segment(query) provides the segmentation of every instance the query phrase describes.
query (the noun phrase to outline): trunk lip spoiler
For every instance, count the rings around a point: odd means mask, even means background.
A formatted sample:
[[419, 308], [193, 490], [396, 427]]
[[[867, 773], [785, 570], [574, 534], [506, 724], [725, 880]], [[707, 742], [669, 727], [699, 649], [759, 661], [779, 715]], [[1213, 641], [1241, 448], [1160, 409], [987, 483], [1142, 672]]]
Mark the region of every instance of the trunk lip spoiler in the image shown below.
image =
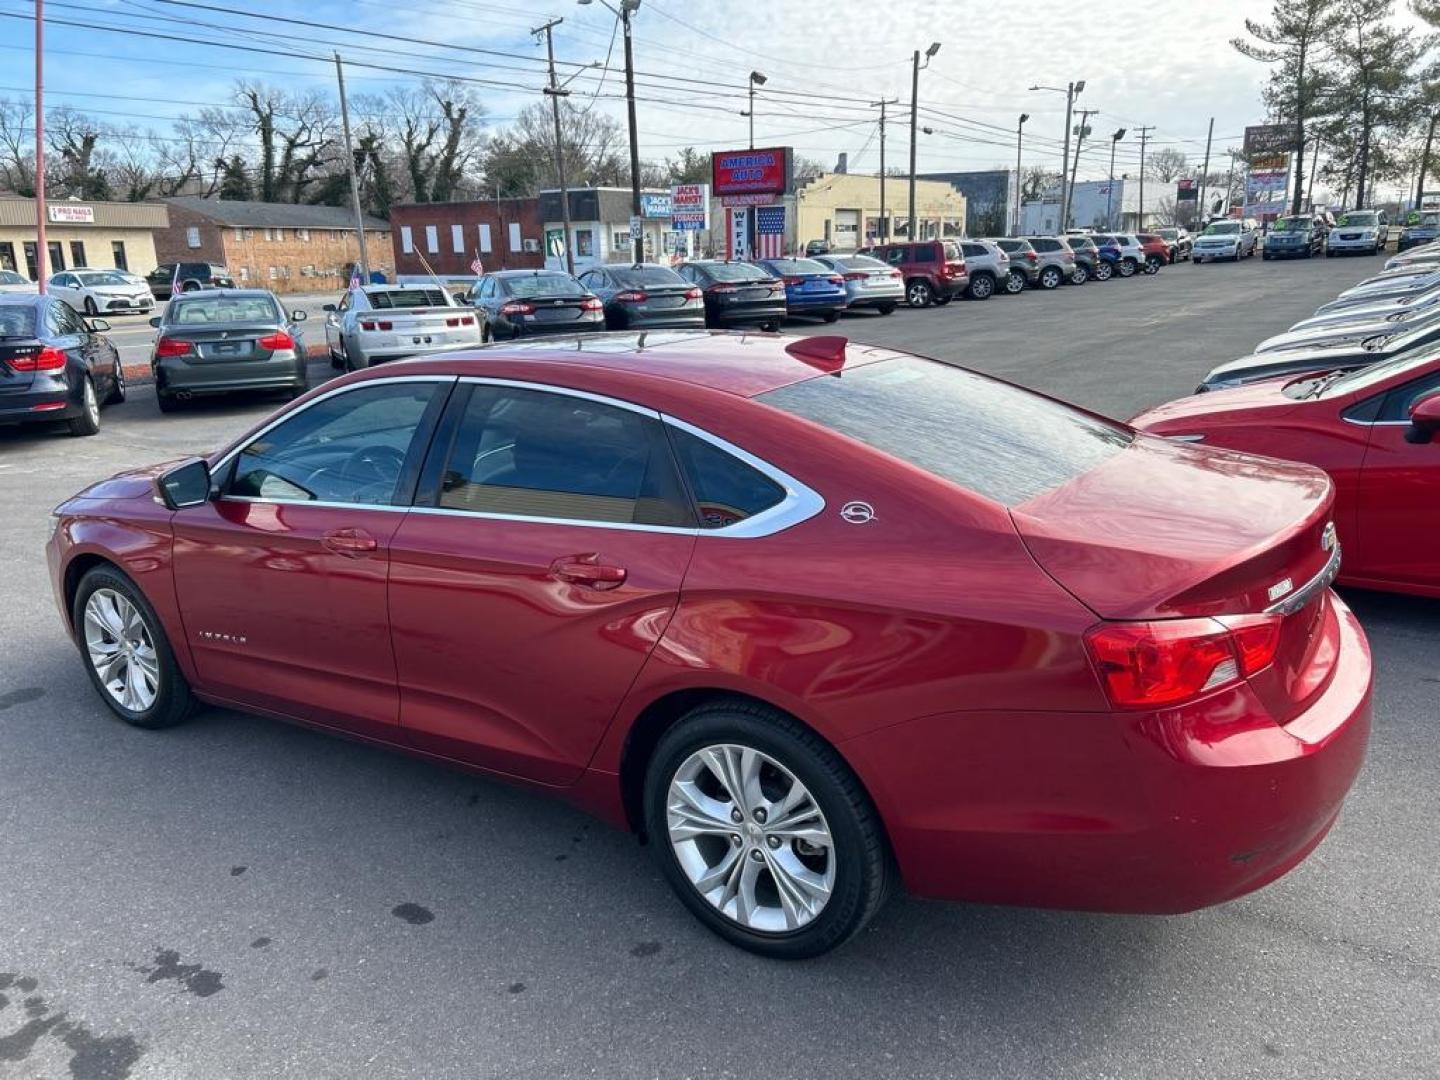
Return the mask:
[[1315, 595], [1329, 586], [1338, 576], [1341, 560], [1341, 547], [1337, 541], [1324, 567], [1311, 579], [1292, 593], [1264, 609], [1264, 614], [1289, 615], [1303, 608]]

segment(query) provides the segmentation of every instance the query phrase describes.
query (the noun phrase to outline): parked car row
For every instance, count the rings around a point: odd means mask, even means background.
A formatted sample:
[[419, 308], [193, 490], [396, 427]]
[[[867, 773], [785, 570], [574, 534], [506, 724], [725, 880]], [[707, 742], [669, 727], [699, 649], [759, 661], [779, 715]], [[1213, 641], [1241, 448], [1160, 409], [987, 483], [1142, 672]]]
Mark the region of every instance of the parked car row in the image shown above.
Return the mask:
[[1132, 420], [1133, 425], [1180, 442], [1220, 447], [1311, 464], [1329, 473], [1335, 493], [1333, 537], [1339, 581], [1363, 587], [1440, 597], [1440, 377], [1440, 243], [1414, 249], [1414, 258], [1352, 287], [1283, 334], [1261, 341], [1252, 355], [1220, 365], [1205, 376], [1194, 396], [1153, 409]]

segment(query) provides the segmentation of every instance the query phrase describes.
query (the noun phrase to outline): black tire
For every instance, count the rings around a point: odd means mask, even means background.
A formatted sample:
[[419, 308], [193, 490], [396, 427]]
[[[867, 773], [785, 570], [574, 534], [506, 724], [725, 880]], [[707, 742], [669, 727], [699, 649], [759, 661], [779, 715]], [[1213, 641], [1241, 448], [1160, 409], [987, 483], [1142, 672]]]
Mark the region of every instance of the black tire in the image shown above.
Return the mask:
[[493, 340], [493, 335], [487, 321], [482, 327], [481, 338], [481, 344], [490, 344]]
[[123, 403], [126, 399], [127, 389], [124, 373], [123, 365], [117, 358], [111, 389], [101, 404], [107, 406]]
[[897, 304], [888, 302], [877, 305], [877, 310], [881, 316], [888, 316], [896, 310]]
[[1134, 261], [1129, 258], [1121, 259], [1118, 270], [1120, 277], [1127, 278], [1134, 276], [1137, 271], [1137, 267]]
[[839, 310], [829, 310], [824, 313], [822, 317], [824, 323], [835, 323], [839, 318], [840, 314]]
[[156, 399], [158, 408], [160, 412], [166, 414], [173, 413], [179, 410], [180, 404], [178, 400], [170, 394], [157, 392]]
[[972, 277], [966, 291], [966, 295], [971, 299], [980, 301], [987, 300], [996, 292], [996, 283], [994, 277], [988, 274], [978, 274]]
[[1262, 261], [1269, 261], [1272, 257], [1270, 253], [1266, 252], [1262, 252]]
[[[183, 722], [193, 712], [194, 700], [188, 684], [176, 661], [160, 620], [140, 589], [124, 574], [110, 564], [103, 564], [88, 571], [78, 585], [71, 611], [73, 636], [86, 670], [99, 695], [115, 714], [132, 726], [149, 729], [167, 728]], [[154, 648], [159, 675], [159, 682], [155, 699], [149, 708], [137, 711], [124, 706], [106, 689], [88, 655], [86, 644], [85, 611], [90, 597], [102, 588], [121, 594], [137, 609]]]
[[954, 299], [953, 295], [937, 294], [934, 299], [934, 305], [942, 307], [950, 303]]
[[1114, 275], [1114, 267], [1109, 261], [1101, 260], [1097, 263], [1094, 276], [1096, 280], [1104, 282], [1110, 280]]
[[181, 292], [191, 292], [200, 290], [200, 286], [199, 282], [192, 279], [181, 283]]
[[1041, 272], [1039, 278], [1039, 286], [1048, 291], [1056, 289], [1063, 283], [1064, 275], [1057, 266], [1047, 266]]
[[97, 317], [98, 313], [98, 309], [92, 297], [84, 297], [83, 307], [85, 315], [89, 318]]
[[1157, 255], [1147, 256], [1144, 272], [1148, 275], [1153, 275], [1158, 273], [1164, 261]]
[[72, 436], [92, 436], [100, 432], [99, 401], [92, 377], [87, 375], [82, 390], [82, 400], [84, 404], [80, 415], [67, 421], [69, 432]]
[[334, 350], [327, 347], [327, 351], [331, 368], [337, 370], [343, 370], [343, 360]]
[[[647, 768], [643, 800], [646, 828], [662, 872], [683, 904], [707, 927], [732, 945], [775, 959], [804, 959], [828, 952], [856, 935], [884, 904], [896, 876], [879, 816], [857, 777], [823, 739], [787, 715], [759, 704], [739, 701], [721, 701], [696, 708], [663, 735]], [[789, 771], [809, 791], [835, 841], [829, 857], [836, 859], [834, 887], [826, 904], [812, 920], [795, 930], [773, 932], [751, 929], [724, 914], [694, 888], [681, 865], [668, 836], [667, 805], [671, 780], [684, 762], [699, 749], [716, 744], [740, 745], [760, 751]]]
[[931, 306], [935, 301], [935, 292], [928, 282], [922, 279], [914, 279], [906, 284], [906, 296], [910, 306], [923, 308]]
[[1010, 295], [1017, 295], [1021, 293], [1025, 290], [1027, 283], [1027, 278], [1023, 271], [1017, 270], [1013, 270], [1007, 274], [1005, 286], [1005, 292]]
[[761, 331], [769, 333], [778, 333], [780, 329], [780, 322], [776, 320], [761, 323], [759, 327]]

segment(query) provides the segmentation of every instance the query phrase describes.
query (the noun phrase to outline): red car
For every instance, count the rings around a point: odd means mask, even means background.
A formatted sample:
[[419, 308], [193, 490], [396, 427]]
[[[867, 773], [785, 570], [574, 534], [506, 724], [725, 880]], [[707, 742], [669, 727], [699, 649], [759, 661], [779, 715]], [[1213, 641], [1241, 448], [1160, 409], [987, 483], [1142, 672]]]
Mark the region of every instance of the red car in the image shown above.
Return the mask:
[[127, 723], [158, 728], [183, 720], [197, 699], [331, 729], [546, 790], [650, 839], [665, 876], [694, 915], [731, 942], [774, 957], [814, 956], [856, 934], [895, 884], [927, 897], [1132, 912], [1181, 912], [1260, 888], [1299, 863], [1329, 830], [1362, 761], [1370, 724], [1371, 660], [1360, 626], [1333, 593], [1332, 486], [1319, 470], [1169, 442], [968, 370], [842, 339], [648, 332], [508, 345], [360, 371], [315, 390], [213, 456], [127, 473], [92, 486], [58, 508], [48, 555], [59, 606], [101, 699]]
[[1340, 581], [1360, 587], [1440, 597], [1440, 439], [1440, 352], [1424, 347], [1351, 372], [1310, 373], [1180, 399], [1137, 416], [1131, 424], [1158, 435], [1309, 463], [1327, 471], [1336, 487], [1335, 523], [1345, 555]]
[[1157, 273], [1161, 267], [1172, 262], [1170, 244], [1161, 236], [1153, 234], [1138, 234], [1137, 238], [1144, 254], [1145, 260], [1145, 272], [1151, 274]]

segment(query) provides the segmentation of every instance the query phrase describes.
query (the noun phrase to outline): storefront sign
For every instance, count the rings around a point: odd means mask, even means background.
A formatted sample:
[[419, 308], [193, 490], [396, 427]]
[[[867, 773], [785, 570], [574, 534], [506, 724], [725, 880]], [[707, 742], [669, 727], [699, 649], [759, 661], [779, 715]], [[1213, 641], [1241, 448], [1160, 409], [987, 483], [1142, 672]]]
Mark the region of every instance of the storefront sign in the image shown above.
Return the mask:
[[672, 229], [679, 231], [710, 229], [710, 189], [708, 184], [682, 184], [673, 186], [670, 193], [672, 216]]
[[1296, 140], [1296, 130], [1293, 124], [1274, 124], [1266, 125], [1248, 126], [1245, 130], [1243, 152], [1249, 160], [1256, 155], [1283, 153], [1293, 150]]
[[671, 196], [667, 193], [641, 193], [640, 197], [641, 209], [641, 216], [648, 219], [660, 218], [664, 219], [672, 217]]
[[1188, 201], [1195, 202], [1198, 198], [1198, 188], [1195, 180], [1191, 179], [1179, 179], [1177, 183], [1176, 202]]
[[49, 221], [57, 223], [77, 223], [94, 224], [94, 207], [69, 203], [48, 203], [47, 208]]
[[774, 204], [775, 196], [768, 194], [743, 194], [741, 195], [727, 195], [719, 197], [722, 205], [729, 207], [743, 207]]
[[712, 184], [714, 193], [720, 197], [754, 193], [776, 195], [789, 193], [792, 183], [792, 160], [790, 147], [719, 152], [712, 155]]
[[727, 208], [727, 258], [731, 260], [741, 260], [749, 258], [748, 231], [749, 210], [742, 208]]

